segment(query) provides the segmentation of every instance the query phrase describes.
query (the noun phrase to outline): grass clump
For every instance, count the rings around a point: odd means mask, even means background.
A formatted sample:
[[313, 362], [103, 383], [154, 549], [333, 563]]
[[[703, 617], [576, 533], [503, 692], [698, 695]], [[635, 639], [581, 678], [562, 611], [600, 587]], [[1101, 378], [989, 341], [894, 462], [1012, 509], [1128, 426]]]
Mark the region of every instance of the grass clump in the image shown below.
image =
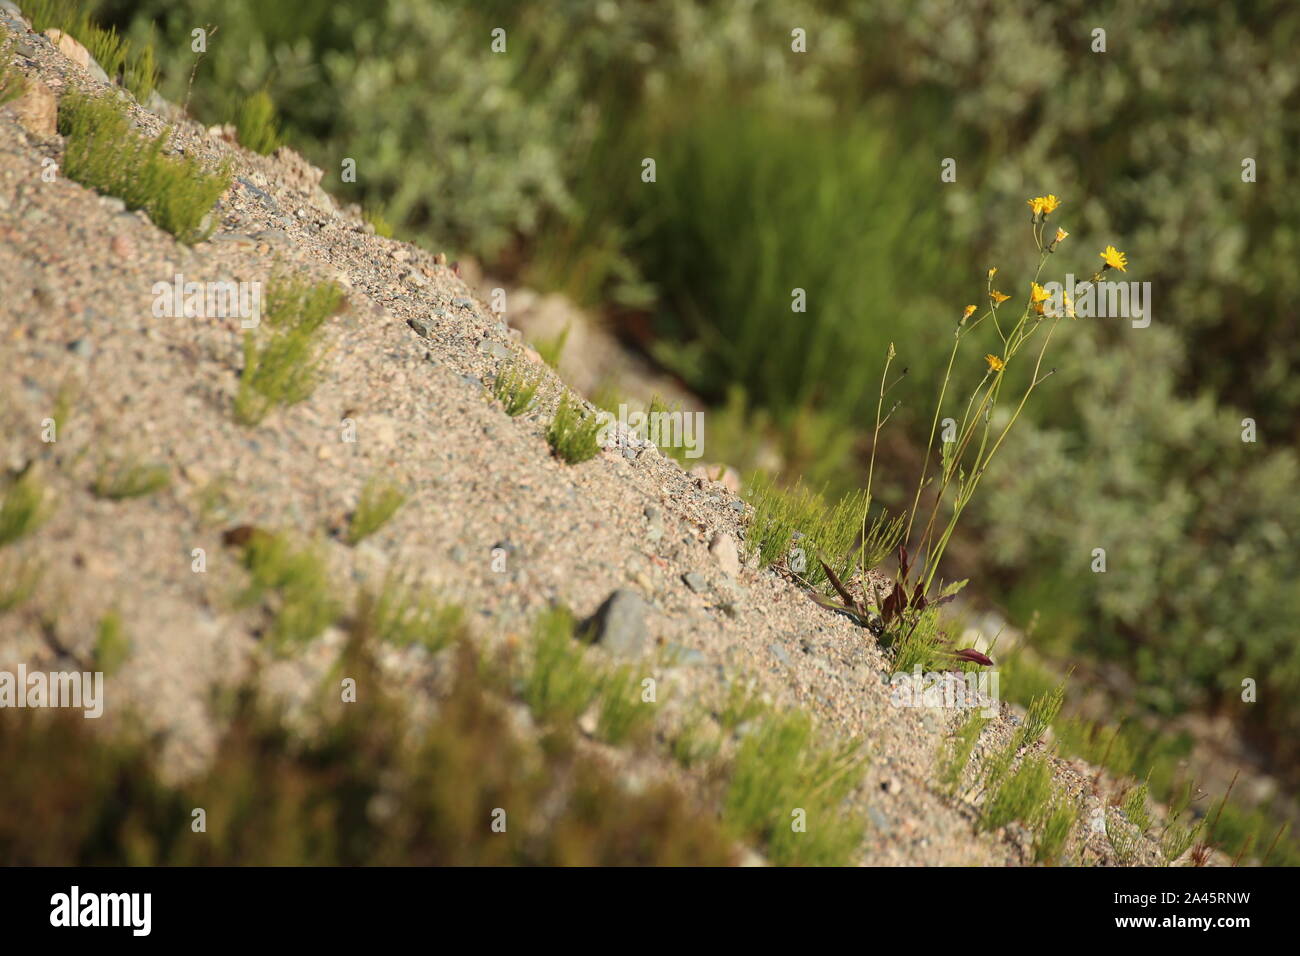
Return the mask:
[[280, 135], [274, 102], [266, 90], [260, 90], [244, 100], [236, 112], [235, 123], [240, 144], [252, 151], [266, 156], [274, 151], [280, 143]]
[[751, 480], [745, 496], [755, 509], [747, 539], [749, 550], [757, 555], [761, 567], [779, 563], [815, 587], [828, 582], [821, 564], [823, 560], [841, 579], [860, 561], [868, 569], [876, 566], [897, 544], [902, 532], [902, 519], [889, 520], [881, 513], [867, 529], [866, 546], [862, 548], [860, 536], [862, 511], [867, 500], [865, 491], [850, 492], [833, 506], [827, 505], [823, 497], [800, 483], [789, 489], [781, 487], [760, 473]]
[[1152, 817], [1147, 803], [1148, 793], [1148, 788], [1146, 784], [1142, 784], [1131, 789], [1126, 795], [1121, 805], [1127, 819], [1137, 828], [1140, 833], [1146, 833], [1152, 826]]
[[566, 394], [561, 399], [547, 435], [548, 442], [555, 455], [569, 464], [577, 464], [592, 459], [600, 449], [597, 439], [600, 428], [597, 416], [585, 414], [580, 404]]
[[719, 734], [709, 730], [704, 719], [697, 715], [687, 720], [672, 738], [670, 748], [673, 758], [684, 768], [689, 769], [706, 763], [714, 759], [720, 751], [722, 741]]
[[557, 335], [537, 340], [532, 344], [546, 365], [553, 369], [558, 369], [572, 326], [567, 323], [563, 330]]
[[263, 319], [265, 329], [245, 331], [243, 344], [244, 366], [234, 404], [235, 419], [246, 427], [259, 424], [274, 407], [290, 407], [311, 397], [320, 376], [322, 358], [319, 337], [320, 328], [344, 303], [344, 293], [336, 283], [314, 283], [295, 277], [275, 277], [267, 290]]
[[351, 517], [346, 537], [348, 545], [355, 545], [374, 533], [393, 516], [406, 500], [406, 495], [400, 488], [386, 481], [372, 479], [363, 488], [358, 505]]
[[535, 398], [542, 379], [541, 372], [516, 358], [503, 367], [498, 373], [493, 384], [493, 395], [504, 407], [508, 415], [516, 417], [530, 410], [535, 405]]
[[95, 669], [109, 676], [118, 672], [125, 661], [130, 656], [132, 645], [124, 630], [120, 615], [116, 610], [111, 610], [100, 619], [96, 644], [94, 650], [94, 661]]
[[363, 219], [374, 229], [374, 234], [386, 238], [392, 238], [394, 234], [394, 226], [386, 217], [383, 211], [375, 206], [363, 210]]
[[955, 794], [960, 790], [967, 765], [988, 719], [977, 712], [972, 712], [953, 737], [941, 758], [938, 774], [939, 783], [951, 794]]
[[318, 548], [310, 545], [297, 546], [283, 536], [264, 532], [253, 533], [244, 549], [244, 563], [249, 575], [248, 584], [235, 600], [242, 607], [264, 605], [272, 616], [265, 636], [274, 651], [281, 652], [305, 643], [316, 637], [338, 617], [339, 609], [328, 575], [324, 556]]
[[170, 474], [167, 467], [159, 464], [145, 464], [133, 459], [121, 460], [106, 460], [101, 463], [91, 487], [92, 492], [98, 497], [116, 501], [146, 496], [163, 490], [170, 486]]
[[1059, 863], [1064, 849], [1077, 821], [1078, 813], [1077, 807], [1068, 800], [1058, 800], [1044, 816], [1034, 841], [1035, 862], [1053, 865]]
[[0, 558], [0, 615], [12, 610], [23, 604], [33, 595], [40, 577], [40, 567], [31, 561], [17, 562]]
[[130, 41], [118, 35], [114, 27], [101, 28], [90, 18], [96, 3], [86, 3], [81, 0], [25, 0], [21, 8], [38, 34], [50, 28], [58, 29], [81, 42], [110, 79], [122, 78], [124, 84], [140, 102], [144, 103], [157, 85], [159, 73], [155, 59], [152, 25], [148, 31], [149, 41], [134, 54]]
[[723, 804], [723, 821], [741, 837], [760, 841], [772, 863], [802, 865], [843, 865], [850, 861], [860, 842], [864, 828], [861, 819], [841, 806], [860, 780], [865, 761], [854, 743], [828, 749], [817, 744], [810, 717], [800, 712], [770, 715], [740, 741]]
[[654, 704], [643, 700], [641, 681], [630, 667], [620, 667], [612, 670], [605, 675], [600, 684], [597, 735], [607, 743], [617, 746], [642, 740], [646, 737], [654, 720], [655, 711]]
[[1051, 766], [1045, 756], [1031, 755], [1025, 758], [1016, 769], [995, 786], [984, 809], [982, 823], [986, 829], [993, 830], [1018, 820], [1032, 829], [1044, 819], [1053, 789]]
[[0, 26], [0, 106], [20, 97], [25, 93], [26, 86], [25, 77], [12, 66], [12, 50], [9, 45], [10, 33], [5, 27]]
[[35, 469], [29, 466], [18, 476], [10, 481], [0, 502], [0, 546], [11, 544], [36, 530], [49, 516], [50, 509], [47, 492]]
[[150, 141], [134, 131], [123, 108], [112, 92], [93, 96], [73, 89], [62, 99], [59, 109], [59, 131], [66, 139], [63, 170], [69, 178], [101, 193], [121, 198], [129, 209], [142, 209], [158, 227], [173, 234], [180, 241], [189, 244], [204, 240], [214, 227], [209, 210], [230, 185], [231, 169], [227, 162], [214, 173], [206, 172], [196, 158], [168, 156], [164, 151], [170, 135], [168, 129]]
[[1028, 707], [1025, 718], [1013, 739], [1013, 749], [1035, 745], [1051, 726], [1059, 714], [1064, 698], [1066, 682], [1062, 681], [1051, 691], [1035, 698]]
[[587, 663], [581, 644], [574, 639], [574, 620], [568, 609], [557, 607], [544, 612], [535, 623], [533, 631], [533, 656], [522, 683], [522, 695], [537, 720], [559, 724], [569, 724], [578, 719], [596, 700], [602, 689], [602, 676]]
[[461, 607], [446, 601], [425, 587], [405, 582], [398, 575], [389, 573], [377, 597], [363, 599], [362, 615], [367, 616], [373, 633], [382, 641], [401, 647], [420, 645], [431, 653], [437, 653], [463, 635], [465, 630], [464, 612]]

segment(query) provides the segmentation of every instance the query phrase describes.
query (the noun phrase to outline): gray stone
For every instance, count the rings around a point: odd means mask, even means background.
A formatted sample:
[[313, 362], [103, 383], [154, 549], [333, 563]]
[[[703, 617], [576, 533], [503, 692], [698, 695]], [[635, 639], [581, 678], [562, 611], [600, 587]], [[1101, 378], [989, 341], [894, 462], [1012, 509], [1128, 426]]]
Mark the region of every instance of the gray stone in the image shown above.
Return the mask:
[[462, 297], [457, 297], [452, 299], [451, 303], [453, 307], [472, 309], [473, 305], [472, 300]]
[[689, 588], [696, 593], [701, 593], [708, 589], [708, 584], [704, 577], [700, 573], [692, 571], [682, 575], [682, 579]]
[[487, 355], [504, 360], [510, 358], [512, 353], [508, 347], [489, 340], [483, 340], [480, 345], [480, 350]]
[[647, 539], [653, 542], [661, 541], [664, 531], [662, 514], [658, 508], [654, 506], [647, 506], [644, 511], [648, 524], [646, 535]]
[[94, 353], [94, 345], [90, 340], [82, 338], [68, 343], [67, 347], [68, 351], [82, 358], [90, 359]]
[[874, 829], [881, 834], [885, 834], [889, 832], [891, 828], [890, 820], [877, 808], [870, 805], [867, 809], [867, 814]]
[[415, 316], [407, 319], [407, 323], [414, 331], [422, 337], [427, 338], [431, 337], [433, 329], [432, 321], [428, 317], [420, 316]]
[[588, 641], [598, 644], [613, 654], [621, 656], [634, 656], [639, 654], [645, 643], [647, 635], [646, 604], [639, 594], [628, 589], [618, 589], [611, 594], [592, 617], [583, 626], [583, 635]]
[[783, 664], [787, 666], [791, 666], [791, 660], [786, 650], [780, 644], [772, 643], [768, 645], [769, 652]]

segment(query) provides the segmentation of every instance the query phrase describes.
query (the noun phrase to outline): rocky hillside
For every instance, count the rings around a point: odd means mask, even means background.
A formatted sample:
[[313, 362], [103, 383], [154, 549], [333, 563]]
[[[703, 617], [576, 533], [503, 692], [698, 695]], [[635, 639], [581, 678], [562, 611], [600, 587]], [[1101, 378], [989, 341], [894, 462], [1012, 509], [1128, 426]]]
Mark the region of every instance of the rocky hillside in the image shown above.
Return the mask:
[[[166, 780], [190, 781], [210, 763], [222, 728], [210, 705], [212, 685], [233, 686], [254, 673], [280, 697], [306, 707], [331, 675], [362, 591], [378, 592], [399, 571], [461, 608], [476, 646], [532, 649], [534, 621], [552, 606], [569, 607], [594, 646], [581, 652], [593, 668], [619, 667], [657, 686], [649, 734], [635, 743], [611, 745], [589, 712], [576, 719], [576, 744], [634, 790], [650, 779], [667, 781], [708, 817], [718, 816], [717, 790], [760, 720], [729, 716], [742, 697], [764, 713], [802, 712], [811, 719], [816, 747], [857, 756], [840, 813], [864, 823], [850, 862], [881, 865], [1017, 865], [1035, 862], [1035, 827], [992, 819], [980, 773], [1024, 726], [1005, 703], [979, 733], [955, 785], [942, 771], [970, 717], [962, 708], [893, 706], [890, 657], [866, 628], [814, 604], [799, 583], [747, 555], [752, 508], [724, 484], [691, 473], [647, 443], [604, 448], [590, 460], [570, 465], [553, 453], [546, 435], [566, 384], [523, 343], [508, 304], [528, 300], [527, 290], [507, 289], [505, 312], [494, 312], [443, 255], [383, 237], [320, 189], [321, 173], [287, 147], [262, 157], [156, 100], [149, 111], [119, 92], [134, 132], [150, 138], [170, 127], [167, 151], [214, 171], [229, 162], [230, 184], [211, 210], [210, 236], [187, 246], [115, 196], [99, 194], [64, 174], [66, 144], [55, 113], [73, 92], [111, 87], [76, 44], [31, 33], [21, 19], [0, 13], [11, 34], [12, 70], [26, 81], [23, 95], [0, 110], [0, 309], [3, 476], [12, 504], [16, 488], [38, 489], [43, 520], [0, 547], [12, 605], [0, 617], [0, 670], [96, 670], [117, 646], [97, 735], [116, 734], [137, 718], [150, 731]], [[240, 316], [160, 314], [157, 283], [336, 283], [346, 298], [321, 328], [320, 375], [307, 397], [246, 425], [235, 414], [249, 359]], [[1118, 806], [1124, 790], [1090, 766], [1052, 756], [1049, 732], [1014, 756], [1045, 756], [1056, 794], [1074, 811], [1060, 861], [1093, 864], [1159, 862], [1158, 825], [1140, 835]], [[251, 565], [244, 543], [255, 534], [282, 535], [321, 554], [331, 606], [316, 634], [286, 644], [274, 642], [276, 597], [244, 601]], [[386, 689], [433, 714], [454, 652], [387, 642], [377, 656]], [[543, 376], [535, 405], [511, 418], [492, 387], [512, 361]], [[383, 482], [406, 496], [392, 517], [362, 541], [350, 532], [364, 496]], [[508, 686], [499, 693], [520, 735], [539, 737], [543, 723]], [[717, 752], [701, 760], [679, 759], [687, 727], [717, 740]], [[738, 860], [779, 861], [770, 839], [741, 833]]]

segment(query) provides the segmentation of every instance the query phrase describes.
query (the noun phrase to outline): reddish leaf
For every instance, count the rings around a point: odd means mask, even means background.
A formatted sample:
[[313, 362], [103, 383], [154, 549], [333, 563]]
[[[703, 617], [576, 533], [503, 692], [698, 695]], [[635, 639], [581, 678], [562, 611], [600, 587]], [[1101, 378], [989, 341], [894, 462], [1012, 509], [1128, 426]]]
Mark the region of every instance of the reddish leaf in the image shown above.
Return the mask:
[[965, 648], [953, 652], [955, 657], [984, 666], [993, 666], [994, 664], [991, 658], [971, 648]]

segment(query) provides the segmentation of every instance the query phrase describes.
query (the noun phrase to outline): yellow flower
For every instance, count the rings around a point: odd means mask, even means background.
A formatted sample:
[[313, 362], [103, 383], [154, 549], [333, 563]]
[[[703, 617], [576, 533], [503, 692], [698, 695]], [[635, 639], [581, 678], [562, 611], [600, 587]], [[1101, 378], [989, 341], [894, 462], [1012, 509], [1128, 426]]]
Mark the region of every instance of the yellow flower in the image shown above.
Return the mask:
[[1108, 245], [1105, 250], [1100, 256], [1105, 262], [1108, 267], [1113, 267], [1126, 272], [1126, 254], [1115, 249], [1114, 245]]
[[1048, 215], [1059, 207], [1061, 201], [1053, 194], [1041, 197], [1036, 197], [1027, 201], [1035, 217]]
[[991, 267], [988, 271], [987, 275], [989, 280], [990, 280], [995, 276], [998, 271], [996, 267]]
[[991, 372], [1001, 372], [1005, 367], [1005, 362], [1000, 358], [992, 354], [986, 354], [985, 358]]
[[999, 305], [1007, 300], [1011, 297], [996, 290], [991, 290], [989, 294], [995, 305]]
[[1049, 298], [1049, 294], [1042, 286], [1035, 282], [1031, 283], [1031, 301], [1034, 309], [1037, 314], [1042, 315], [1045, 311], [1044, 302]]
[[964, 310], [962, 318], [963, 322], [970, 317], [976, 310], [976, 305], [972, 304], [967, 306]]
[[1062, 228], [1058, 227], [1056, 232], [1055, 243], [1059, 243], [1068, 237], [1069, 233]]

